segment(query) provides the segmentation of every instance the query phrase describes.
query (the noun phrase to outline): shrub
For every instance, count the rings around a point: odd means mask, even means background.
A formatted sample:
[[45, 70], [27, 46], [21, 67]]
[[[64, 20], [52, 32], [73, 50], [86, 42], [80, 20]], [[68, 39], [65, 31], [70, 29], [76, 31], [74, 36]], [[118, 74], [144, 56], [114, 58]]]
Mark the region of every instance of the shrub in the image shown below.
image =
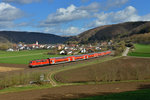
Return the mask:
[[27, 73], [23, 72], [19, 72], [21, 73], [17, 73], [13, 75], [11, 73], [11, 76], [8, 72], [8, 74], [1, 78], [0, 79], [0, 88], [4, 88], [17, 85], [25, 85], [30, 83], [30, 81], [37, 81], [35, 82], [40, 83], [40, 75], [43, 73], [39, 72], [25, 72]]

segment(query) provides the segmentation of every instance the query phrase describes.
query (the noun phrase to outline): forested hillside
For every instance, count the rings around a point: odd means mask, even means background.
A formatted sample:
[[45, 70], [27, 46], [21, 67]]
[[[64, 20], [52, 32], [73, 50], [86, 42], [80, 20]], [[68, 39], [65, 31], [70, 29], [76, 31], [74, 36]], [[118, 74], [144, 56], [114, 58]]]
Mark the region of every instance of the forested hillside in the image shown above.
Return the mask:
[[57, 43], [61, 43], [65, 42], [68, 38], [67, 37], [63, 37], [51, 34], [40, 33], [36, 32], [22, 32], [16, 31], [18, 32], [14, 31], [0, 31], [0, 36], [5, 38], [11, 42], [14, 43], [23, 42], [29, 44], [36, 43], [34, 42], [39, 41], [40, 44], [46, 44], [53, 43], [53, 44]]
[[148, 21], [140, 21], [138, 22], [127, 22], [118, 24], [108, 25], [102, 26], [92, 29], [89, 30], [82, 33], [77, 36], [74, 37], [69, 40], [72, 41], [79, 41], [81, 43], [87, 43], [91, 42], [89, 43], [100, 41], [104, 41], [112, 39], [123, 38], [132, 36], [138, 34], [144, 34], [150, 32], [150, 22]]

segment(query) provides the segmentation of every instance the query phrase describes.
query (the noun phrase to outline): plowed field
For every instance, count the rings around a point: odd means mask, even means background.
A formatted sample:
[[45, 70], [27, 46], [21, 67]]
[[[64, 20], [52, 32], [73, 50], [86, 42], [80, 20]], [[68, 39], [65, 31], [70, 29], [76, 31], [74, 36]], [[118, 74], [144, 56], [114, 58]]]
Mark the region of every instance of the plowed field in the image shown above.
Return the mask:
[[78, 98], [90, 96], [99, 95], [115, 93], [129, 91], [133, 91], [139, 89], [146, 89], [150, 88], [150, 82], [132, 82], [128, 83], [120, 83], [110, 84], [92, 85], [86, 85], [72, 86], [68, 86], [58, 87], [47, 89], [37, 90], [33, 90], [21, 92], [10, 93], [4, 94], [0, 94], [0, 100], [68, 100], [74, 98]]
[[150, 58], [141, 58], [127, 57], [124, 57], [120, 58], [113, 60], [97, 64], [90, 65], [80, 68], [69, 70], [57, 73], [55, 76], [55, 79], [60, 82], [67, 83], [72, 83], [89, 82], [101, 82], [101, 81], [105, 82], [116, 81], [133, 80], [141, 80], [150, 79]]

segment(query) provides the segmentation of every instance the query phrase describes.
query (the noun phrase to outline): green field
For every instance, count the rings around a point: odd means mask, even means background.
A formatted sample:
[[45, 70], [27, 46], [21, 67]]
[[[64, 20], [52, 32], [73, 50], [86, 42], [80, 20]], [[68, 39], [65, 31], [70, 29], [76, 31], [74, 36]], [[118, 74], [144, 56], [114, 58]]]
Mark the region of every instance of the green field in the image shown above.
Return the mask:
[[150, 57], [150, 45], [137, 44], [133, 45], [135, 46], [135, 50], [134, 51], [130, 51], [128, 55], [130, 56], [134, 56], [145, 57]]
[[84, 98], [76, 99], [72, 99], [75, 100], [150, 100], [150, 89], [143, 89], [145, 90], [141, 90], [126, 92], [119, 93], [104, 95], [96, 96]]
[[37, 59], [46, 59], [47, 58], [61, 56], [59, 55], [49, 55], [45, 54], [50, 50], [32, 50], [28, 51], [18, 51], [12, 52], [0, 51], [0, 63], [4, 63], [15, 64], [28, 64], [29, 62], [29, 61]]

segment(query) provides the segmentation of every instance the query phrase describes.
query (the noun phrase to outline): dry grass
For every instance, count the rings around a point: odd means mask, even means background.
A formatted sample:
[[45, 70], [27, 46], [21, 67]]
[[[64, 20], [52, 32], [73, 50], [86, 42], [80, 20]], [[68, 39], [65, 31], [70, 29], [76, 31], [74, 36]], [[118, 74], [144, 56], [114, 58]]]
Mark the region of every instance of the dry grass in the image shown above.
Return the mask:
[[16, 68], [6, 67], [0, 66], [0, 72], [5, 72], [17, 70], [23, 70], [25, 68]]
[[41, 71], [37, 71], [33, 72], [29, 71], [30, 72], [24, 72], [22, 71], [21, 73], [21, 71], [17, 73], [9, 73], [9, 72], [5, 74], [5, 75], [0, 77], [0, 88], [4, 88], [20, 85], [26, 85], [30, 83], [30, 81], [35, 81], [40, 84], [40, 75], [43, 73]]

